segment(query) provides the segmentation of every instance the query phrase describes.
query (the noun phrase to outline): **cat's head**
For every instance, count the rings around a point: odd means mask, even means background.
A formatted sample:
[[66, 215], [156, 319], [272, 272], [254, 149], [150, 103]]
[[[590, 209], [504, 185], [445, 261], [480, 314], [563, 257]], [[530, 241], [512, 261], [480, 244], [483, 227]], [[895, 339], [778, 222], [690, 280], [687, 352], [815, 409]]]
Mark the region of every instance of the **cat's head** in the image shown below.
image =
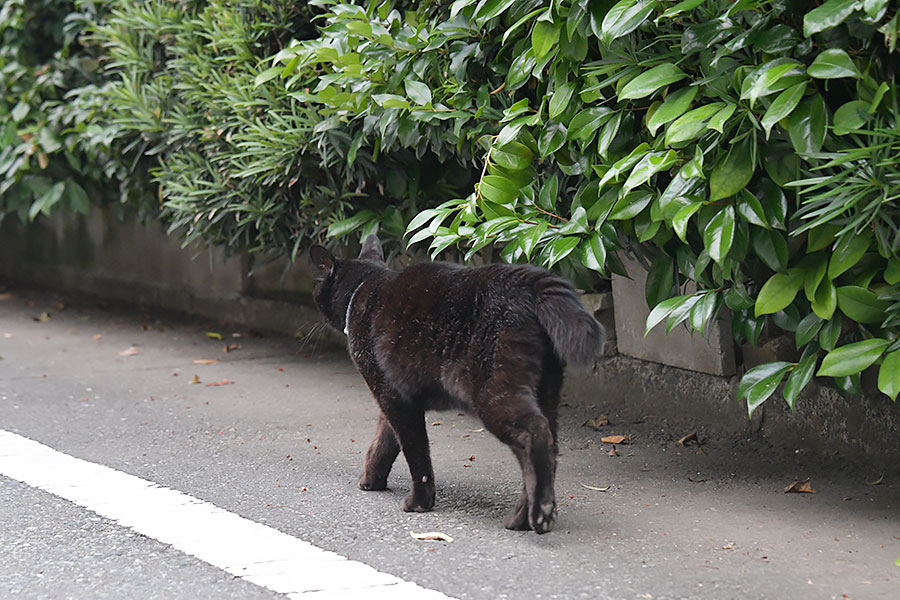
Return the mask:
[[353, 292], [372, 270], [375, 263], [384, 266], [384, 253], [379, 239], [374, 234], [368, 236], [364, 242], [358, 260], [339, 259], [324, 247], [315, 245], [310, 248], [310, 261], [314, 269], [315, 286], [313, 293], [315, 303], [329, 324], [339, 330], [344, 329], [347, 305]]

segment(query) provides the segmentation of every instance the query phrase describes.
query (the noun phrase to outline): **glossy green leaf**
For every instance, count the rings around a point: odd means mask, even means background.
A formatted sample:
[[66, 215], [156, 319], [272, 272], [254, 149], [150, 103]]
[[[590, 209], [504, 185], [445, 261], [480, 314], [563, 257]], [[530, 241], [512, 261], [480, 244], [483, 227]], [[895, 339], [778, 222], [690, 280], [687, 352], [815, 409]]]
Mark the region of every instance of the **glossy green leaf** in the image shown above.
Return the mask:
[[487, 22], [487, 21], [500, 15], [516, 3], [516, 0], [485, 0], [480, 3], [473, 16], [476, 21], [480, 26]]
[[829, 351], [834, 349], [842, 331], [842, 318], [838, 315], [826, 322], [820, 331], [819, 336], [819, 345], [824, 349]]
[[785, 373], [793, 367], [793, 363], [778, 361], [756, 366], [745, 373], [738, 386], [737, 393], [738, 399], [747, 399], [748, 413], [750, 417], [760, 405], [774, 393], [783, 378]]
[[654, 92], [663, 87], [684, 79], [687, 75], [673, 63], [663, 63], [652, 68], [642, 73], [630, 81], [624, 86], [619, 94], [619, 100], [634, 99], [639, 99], [650, 95]]
[[790, 138], [795, 150], [802, 154], [811, 154], [819, 152], [825, 139], [827, 122], [827, 113], [824, 101], [821, 95], [816, 94], [800, 102], [788, 119], [788, 130]]
[[586, 267], [602, 274], [605, 272], [606, 256], [606, 249], [601, 236], [597, 231], [582, 245], [582, 262]]
[[710, 201], [717, 201], [734, 195], [746, 187], [752, 177], [755, 169], [752, 148], [747, 138], [743, 141], [731, 146], [726, 155], [718, 161], [711, 173], [709, 182], [710, 190]]
[[829, 352], [824, 358], [816, 376], [824, 376], [839, 377], [851, 375], [861, 372], [873, 364], [880, 358], [885, 348], [891, 344], [889, 340], [878, 338], [872, 338], [844, 345]]
[[788, 249], [787, 242], [783, 233], [776, 230], [766, 230], [754, 228], [751, 233], [751, 245], [755, 254], [773, 271], [782, 271], [786, 268], [788, 261]]
[[656, 6], [656, 0], [621, 0], [611, 7], [604, 17], [601, 24], [602, 41], [607, 45], [612, 41], [633, 31], [649, 18]]
[[880, 324], [885, 318], [887, 309], [890, 305], [890, 301], [878, 299], [878, 295], [869, 289], [858, 286], [842, 286], [837, 288], [837, 304], [843, 314], [856, 322], [863, 323]]
[[794, 367], [785, 384], [783, 392], [784, 398], [792, 411], [795, 407], [797, 398], [799, 394], [811, 380], [817, 364], [817, 353], [813, 353], [803, 359]]
[[559, 42], [560, 29], [558, 25], [550, 21], [540, 19], [535, 22], [531, 37], [532, 47], [534, 55], [538, 60], [543, 57]]
[[859, 129], [866, 123], [866, 103], [860, 100], [854, 100], [844, 104], [835, 111], [834, 116], [833, 130], [835, 134], [840, 136], [845, 135], [853, 130]]
[[565, 144], [567, 136], [567, 129], [563, 124], [556, 121], [550, 121], [544, 127], [538, 140], [538, 149], [542, 158], [547, 156], [557, 151]]
[[802, 285], [802, 277], [795, 273], [788, 274], [776, 273], [769, 278], [760, 290], [755, 303], [755, 316], [758, 317], [762, 315], [774, 313], [784, 309], [792, 303]]
[[867, 251], [870, 245], [871, 239], [866, 236], [846, 236], [836, 244], [829, 262], [828, 269], [828, 277], [833, 280], [852, 267], [857, 264]]
[[497, 204], [504, 205], [514, 203], [518, 195], [518, 187], [514, 182], [507, 178], [495, 175], [488, 175], [483, 177], [479, 185], [479, 191], [482, 196], [488, 200]]
[[532, 71], [538, 63], [531, 48], [527, 48], [529, 49], [514, 59], [507, 73], [505, 82], [507, 90], [514, 90], [520, 87], [531, 77]]
[[674, 264], [672, 258], [664, 254], [660, 254], [653, 262], [647, 274], [645, 285], [645, 298], [648, 306], [655, 306], [671, 296], [674, 283]]
[[547, 230], [549, 225], [546, 221], [540, 220], [521, 233], [518, 239], [526, 258], [530, 259], [535, 248], [543, 235]]
[[612, 117], [613, 113], [611, 109], [604, 107], [592, 107], [583, 110], [573, 117], [568, 126], [567, 131], [567, 140], [573, 140], [586, 141], [608, 120]]
[[670, 298], [658, 304], [652, 309], [647, 318], [645, 328], [645, 336], [657, 325], [670, 316], [672, 312], [692, 301], [696, 297], [693, 295], [682, 295]]
[[837, 288], [830, 279], [824, 278], [820, 283], [816, 289], [814, 297], [810, 302], [811, 307], [814, 313], [821, 318], [829, 321], [833, 316], [837, 307], [838, 299]]
[[824, 51], [817, 55], [813, 63], [809, 66], [807, 71], [810, 77], [821, 79], [830, 79], [850, 77], [857, 78], [862, 76], [860, 72], [850, 57], [845, 50], [833, 48]]
[[545, 266], [550, 267], [562, 260], [572, 252], [579, 244], [581, 238], [577, 236], [562, 237], [548, 244], [546, 258], [544, 262]]
[[432, 100], [432, 95], [431, 91], [427, 85], [419, 81], [408, 79], [405, 82], [406, 95], [418, 105], [422, 106], [430, 104]]
[[703, 205], [702, 203], [693, 203], [685, 206], [678, 210], [672, 220], [672, 226], [678, 236], [682, 241], [686, 242], [686, 229], [690, 219]]
[[548, 107], [548, 115], [552, 120], [559, 116], [567, 107], [576, 88], [575, 83], [567, 82], [556, 89], [551, 96]]
[[886, 354], [880, 368], [877, 382], [879, 390], [891, 398], [895, 402], [900, 391], [900, 350], [895, 350]]
[[704, 335], [707, 324], [711, 318], [715, 309], [717, 301], [717, 296], [716, 292], [712, 291], [704, 294], [701, 298], [691, 310], [689, 317], [689, 323], [692, 330], [699, 331]]
[[665, 10], [659, 18], [664, 19], [672, 17], [685, 12], [693, 10], [703, 4], [707, 0], [684, 0], [671, 7]]
[[707, 129], [713, 130], [718, 132], [721, 134], [724, 130], [724, 126], [734, 113], [736, 111], [737, 105], [729, 103], [712, 115], [706, 125]]
[[816, 338], [825, 322], [813, 313], [810, 313], [803, 318], [798, 325], [795, 334], [796, 347], [801, 348]]
[[735, 229], [735, 212], [733, 206], [727, 206], [716, 214], [709, 222], [703, 233], [704, 246], [712, 259], [719, 264], [727, 255], [731, 248], [734, 239]]
[[691, 103], [698, 93], [699, 88], [695, 86], [688, 86], [679, 89], [669, 94], [665, 100], [647, 120], [647, 127], [651, 135], [655, 135], [657, 130], [663, 125], [677, 118], [686, 112], [690, 107]]
[[543, 183], [539, 193], [538, 200], [539, 206], [546, 210], [551, 211], [556, 210], [556, 205], [558, 194], [558, 179], [556, 174], [554, 173]]
[[802, 98], [807, 86], [807, 82], [801, 82], [781, 92], [772, 103], [769, 107], [761, 120], [761, 124], [766, 132], [767, 137], [775, 124], [791, 114]]
[[725, 106], [723, 102], [715, 102], [693, 109], [679, 117], [667, 127], [665, 142], [666, 146], [670, 146], [688, 141], [701, 135], [706, 129], [706, 125], [710, 118]]
[[803, 33], [805, 37], [809, 37], [815, 34], [835, 27], [848, 18], [854, 11], [863, 6], [861, 0], [827, 0], [826, 2], [810, 11], [804, 15], [803, 24]]

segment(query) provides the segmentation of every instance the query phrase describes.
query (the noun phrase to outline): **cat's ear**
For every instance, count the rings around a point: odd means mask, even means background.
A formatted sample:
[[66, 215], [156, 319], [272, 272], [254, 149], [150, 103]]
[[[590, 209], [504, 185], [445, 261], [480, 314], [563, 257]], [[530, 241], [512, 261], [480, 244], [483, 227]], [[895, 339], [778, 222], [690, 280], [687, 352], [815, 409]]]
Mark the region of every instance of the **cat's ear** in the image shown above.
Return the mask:
[[333, 255], [325, 248], [318, 245], [314, 245], [309, 249], [310, 261], [316, 271], [317, 276], [323, 278], [330, 276], [334, 269], [334, 264], [335, 260]]
[[378, 238], [375, 234], [371, 234], [364, 240], [359, 257], [360, 259], [371, 260], [380, 262], [384, 262], [384, 256], [382, 247]]

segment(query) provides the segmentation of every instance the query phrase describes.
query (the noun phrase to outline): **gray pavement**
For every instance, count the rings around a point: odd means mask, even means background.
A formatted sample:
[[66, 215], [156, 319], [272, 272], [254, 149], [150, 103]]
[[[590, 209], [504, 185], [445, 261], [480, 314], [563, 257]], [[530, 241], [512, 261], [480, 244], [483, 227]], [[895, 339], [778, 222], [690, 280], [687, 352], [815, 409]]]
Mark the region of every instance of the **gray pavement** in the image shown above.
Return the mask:
[[[690, 430], [650, 416], [640, 423], [613, 422], [598, 432], [581, 424], [605, 411], [602, 400], [566, 397], [562, 415], [558, 482], [559, 518], [555, 531], [545, 536], [504, 530], [499, 521], [518, 496], [520, 481], [514, 457], [473, 419], [453, 412], [428, 415], [438, 489], [436, 511], [425, 514], [403, 514], [398, 503], [408, 489], [406, 466], [398, 461], [386, 492], [360, 492], [355, 485], [377, 415], [372, 399], [345, 354], [221, 325], [128, 308], [70, 304], [64, 298], [13, 288], [0, 295], [0, 427], [40, 442], [62, 452], [154, 481], [392, 574], [458, 598], [716, 598], [900, 598], [900, 515], [900, 472], [882, 473], [832, 457], [798, 456], [751, 441], [722, 438], [699, 431], [701, 446], [674, 443]], [[46, 493], [0, 476], [0, 597], [33, 598], [250, 598], [278, 596]], [[451, 544], [415, 541], [409, 531], [444, 531], [456, 540]], [[634, 438], [613, 456], [599, 438], [614, 433]], [[784, 494], [787, 483], [808, 478], [817, 494]]]

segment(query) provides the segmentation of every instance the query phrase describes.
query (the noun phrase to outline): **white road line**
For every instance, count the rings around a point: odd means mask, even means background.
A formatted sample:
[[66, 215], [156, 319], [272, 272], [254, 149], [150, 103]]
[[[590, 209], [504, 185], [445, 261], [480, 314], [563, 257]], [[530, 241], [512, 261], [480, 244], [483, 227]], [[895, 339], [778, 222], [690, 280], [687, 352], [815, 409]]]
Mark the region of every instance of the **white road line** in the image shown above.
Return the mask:
[[294, 599], [311, 600], [343, 599], [364, 594], [366, 600], [388, 599], [447, 600], [448, 596], [379, 571], [367, 565], [318, 548], [309, 543], [177, 491], [117, 470], [70, 456], [17, 434], [0, 429], [0, 474], [61, 497], [144, 535], [153, 538], [236, 576]]

